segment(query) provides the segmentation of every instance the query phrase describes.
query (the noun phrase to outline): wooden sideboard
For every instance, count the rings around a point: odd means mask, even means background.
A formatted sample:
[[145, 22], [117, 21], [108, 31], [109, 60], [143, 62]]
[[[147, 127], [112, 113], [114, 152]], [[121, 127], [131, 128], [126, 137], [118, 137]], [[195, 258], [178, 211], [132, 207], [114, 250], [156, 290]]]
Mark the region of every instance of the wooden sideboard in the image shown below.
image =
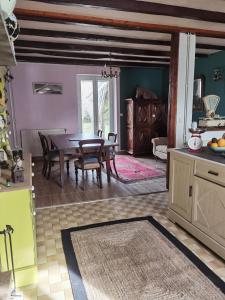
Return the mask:
[[158, 100], [140, 100], [126, 99], [127, 115], [127, 120], [126, 124], [127, 128], [127, 152], [132, 155], [145, 154], [152, 154], [152, 146], [151, 139], [155, 137], [162, 136], [166, 136], [167, 129], [166, 120], [165, 104], [164, 104]]
[[[14, 259], [16, 283], [17, 287], [33, 284], [37, 282], [37, 265], [36, 242], [35, 208], [33, 196], [31, 155], [24, 155], [24, 182], [14, 184], [10, 187], [1, 186], [0, 195], [0, 230], [3, 230], [6, 226], [8, 224], [12, 226], [14, 230], [12, 237], [13, 253]], [[8, 270], [6, 253], [5, 248], [5, 242], [3, 236], [0, 236], [0, 253], [1, 271], [4, 272]], [[9, 258], [9, 269], [11, 269], [11, 264], [9, 247], [9, 243], [7, 246]]]
[[206, 150], [201, 154], [192, 154], [186, 150], [170, 150], [170, 175], [169, 198], [169, 210], [168, 215], [169, 219], [178, 224], [191, 233], [195, 237], [220, 256], [225, 259], [225, 160], [223, 157], [215, 156]]

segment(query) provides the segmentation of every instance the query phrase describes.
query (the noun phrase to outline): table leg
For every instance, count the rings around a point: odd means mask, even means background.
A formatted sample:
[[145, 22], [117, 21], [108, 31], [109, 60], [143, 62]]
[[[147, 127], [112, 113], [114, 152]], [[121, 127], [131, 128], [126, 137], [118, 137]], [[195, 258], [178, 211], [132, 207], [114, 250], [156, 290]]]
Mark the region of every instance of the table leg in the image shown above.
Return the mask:
[[60, 162], [60, 180], [61, 186], [63, 189], [64, 185], [64, 151], [62, 150], [61, 149], [59, 154]]
[[108, 159], [106, 159], [106, 164], [107, 178], [108, 183], [110, 183], [111, 178], [110, 174], [111, 170], [110, 165], [110, 160]]

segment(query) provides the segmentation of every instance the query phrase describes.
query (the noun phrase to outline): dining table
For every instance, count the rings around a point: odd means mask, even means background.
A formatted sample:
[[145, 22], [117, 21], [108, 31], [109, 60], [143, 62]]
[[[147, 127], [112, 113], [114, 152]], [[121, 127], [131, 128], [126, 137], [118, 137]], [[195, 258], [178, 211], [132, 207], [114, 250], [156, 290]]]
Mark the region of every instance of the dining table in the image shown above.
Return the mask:
[[112, 147], [118, 146], [118, 142], [113, 142], [107, 139], [102, 138], [95, 134], [92, 134], [80, 133], [78, 134], [60, 134], [50, 135], [48, 136], [52, 146], [59, 151], [60, 176], [60, 185], [63, 189], [64, 185], [64, 154], [67, 152], [74, 152], [74, 154], [79, 153], [79, 148], [80, 150], [79, 143], [80, 141], [94, 139], [103, 139], [104, 141], [104, 151], [106, 155], [105, 156], [107, 179], [108, 183], [110, 183], [111, 176], [110, 175], [111, 171], [109, 155], [106, 154], [109, 153], [109, 149]]

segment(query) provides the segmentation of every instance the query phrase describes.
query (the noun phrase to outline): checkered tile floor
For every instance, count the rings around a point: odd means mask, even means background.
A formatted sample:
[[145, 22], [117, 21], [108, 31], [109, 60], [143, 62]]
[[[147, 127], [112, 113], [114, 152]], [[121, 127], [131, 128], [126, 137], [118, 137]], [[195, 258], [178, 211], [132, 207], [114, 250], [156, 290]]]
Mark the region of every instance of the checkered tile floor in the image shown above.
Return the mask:
[[225, 281], [225, 266], [224, 262], [214, 255], [180, 228], [169, 221], [166, 216], [168, 204], [168, 193], [156, 193], [154, 194], [116, 198], [87, 203], [74, 204], [63, 206], [40, 209], [37, 212], [37, 230], [38, 270], [39, 280], [37, 285], [24, 288], [20, 290], [25, 300], [29, 299], [48, 300], [72, 300], [73, 298], [61, 241], [61, 229], [82, 225], [118, 219], [129, 218], [137, 216], [141, 216], [152, 215], [165, 227], [188, 247]]

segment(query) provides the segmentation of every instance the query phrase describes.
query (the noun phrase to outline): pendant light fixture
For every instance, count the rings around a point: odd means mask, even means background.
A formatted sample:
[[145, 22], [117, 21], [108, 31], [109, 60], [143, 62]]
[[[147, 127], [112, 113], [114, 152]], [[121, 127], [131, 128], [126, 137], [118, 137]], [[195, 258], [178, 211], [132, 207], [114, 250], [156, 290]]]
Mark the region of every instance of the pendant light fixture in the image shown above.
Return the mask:
[[108, 68], [106, 64], [105, 64], [103, 69], [101, 73], [102, 77], [105, 78], [118, 78], [120, 74], [119, 73], [117, 70], [113, 70], [111, 58], [111, 53], [109, 53], [109, 64]]

